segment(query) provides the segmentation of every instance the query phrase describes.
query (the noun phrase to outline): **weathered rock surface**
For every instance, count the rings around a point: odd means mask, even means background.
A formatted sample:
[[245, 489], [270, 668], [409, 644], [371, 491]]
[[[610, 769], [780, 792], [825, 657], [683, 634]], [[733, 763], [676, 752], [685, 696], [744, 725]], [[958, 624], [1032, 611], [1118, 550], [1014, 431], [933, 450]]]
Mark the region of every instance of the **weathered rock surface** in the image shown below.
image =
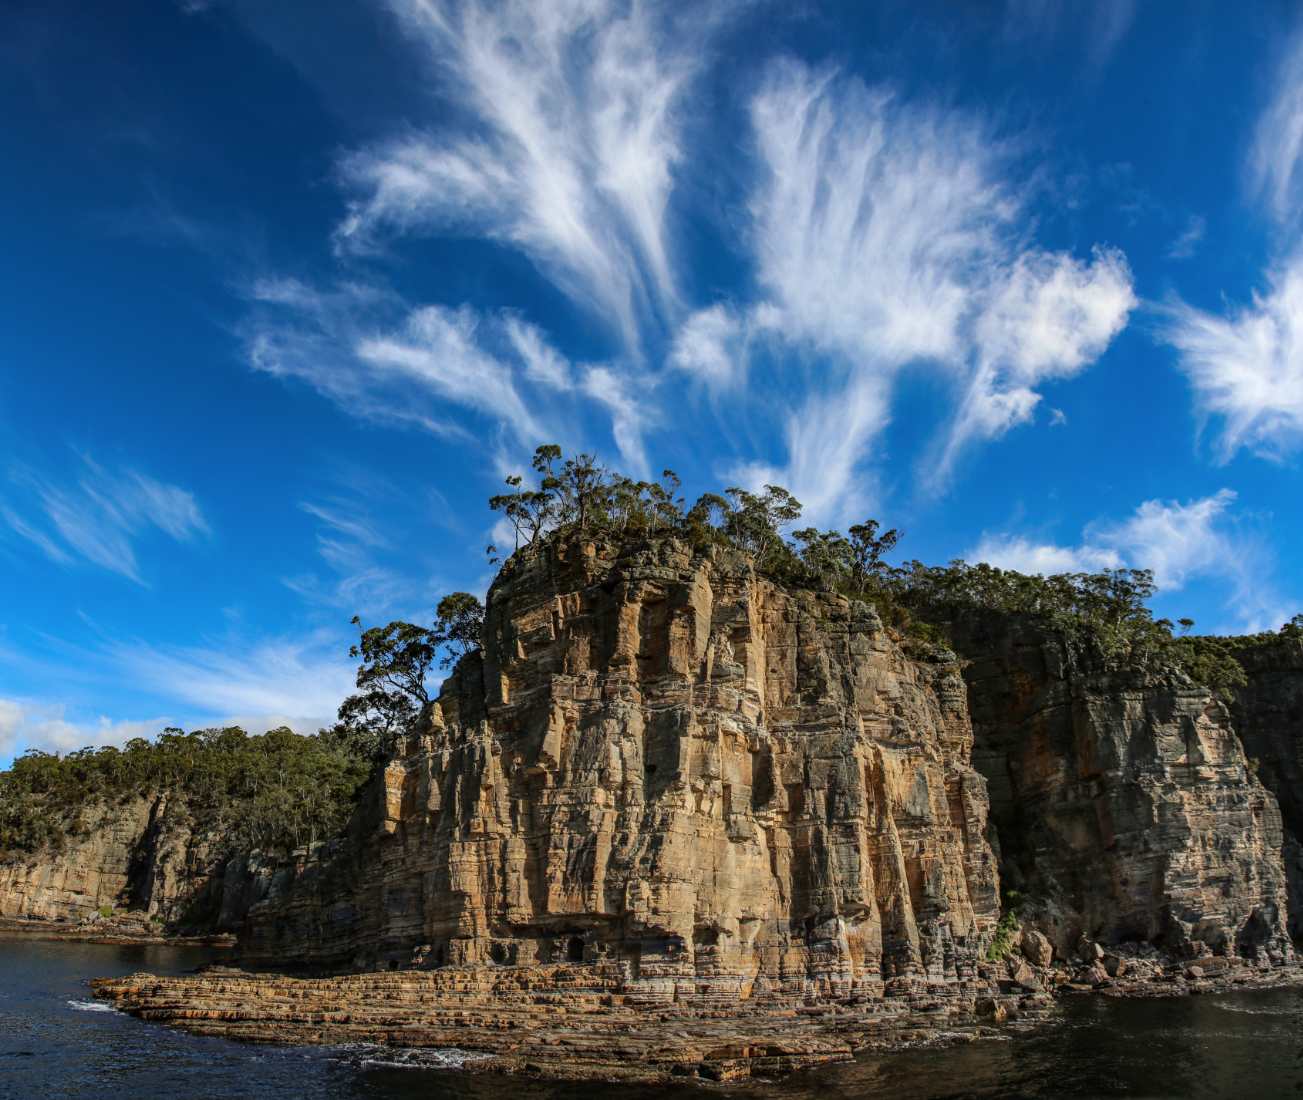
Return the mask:
[[[219, 970], [195, 977], [161, 978], [146, 974], [92, 981], [96, 995], [145, 1020], [182, 1025], [191, 1032], [243, 1041], [458, 1050], [481, 1055], [464, 1068], [493, 1072], [522, 1072], [552, 1077], [656, 1081], [690, 1076], [718, 1080], [773, 1076], [796, 1069], [850, 1059], [857, 1051], [930, 1041], [968, 1042], [985, 1032], [977, 1017], [954, 1004], [869, 1003], [857, 996], [804, 1002], [770, 994], [705, 1007], [677, 1003], [649, 1005], [622, 992], [627, 979], [622, 967], [608, 963], [527, 967], [445, 967], [431, 971], [305, 979]], [[993, 981], [980, 1015], [995, 1020], [1046, 1015], [1049, 998], [999, 991]]]
[[1081, 934], [1102, 942], [1148, 941], [1175, 953], [1199, 953], [1204, 943], [1217, 952], [1283, 963], [1293, 957], [1285, 931], [1286, 897], [1281, 816], [1276, 801], [1252, 773], [1226, 708], [1181, 673], [1112, 665], [1089, 645], [1069, 643], [1039, 620], [992, 612], [955, 611], [945, 617], [964, 665], [975, 738], [972, 763], [986, 777], [1000, 843], [1004, 884], [1027, 893], [1043, 930], [1063, 956], [1072, 953]]
[[14, 920], [77, 921], [91, 919], [100, 906], [129, 910], [145, 918], [145, 925], [177, 924], [213, 930], [233, 930], [245, 916], [250, 905], [267, 896], [276, 867], [263, 865], [256, 854], [230, 857], [221, 837], [191, 832], [183, 807], [173, 806], [170, 814], [167, 794], [151, 798], [129, 797], [118, 802], [91, 804], [84, 812], [84, 827], [78, 836], [68, 837], [61, 851], [46, 850], [29, 857], [15, 857], [0, 866], [0, 917]]
[[562, 962], [610, 967], [621, 995], [645, 1003], [734, 1004], [777, 993], [970, 999], [980, 984], [975, 972], [998, 915], [994, 857], [985, 840], [985, 784], [968, 763], [972, 737], [958, 664], [913, 662], [892, 643], [871, 608], [838, 597], [784, 592], [735, 551], [698, 554], [671, 540], [624, 548], [577, 541], [552, 544], [509, 561], [489, 592], [483, 650], [464, 659], [385, 776], [384, 800], [338, 858], [314, 860], [290, 886], [252, 909], [241, 942], [246, 966], [298, 964], [349, 970], [453, 966], [551, 967]]
[[[239, 961], [251, 971], [304, 967], [317, 978], [229, 972], [166, 980], [143, 975], [95, 983], [99, 994], [140, 1017], [247, 1040], [461, 1048], [493, 1054], [481, 1067], [572, 1076], [745, 1076], [816, 1064], [909, 1035], [1044, 1012], [1054, 994], [1173, 995], [1299, 981], [1284, 923], [1288, 894], [1283, 854], [1303, 866], [1303, 852], [1284, 831], [1275, 798], [1256, 778], [1224, 707], [1179, 672], [1122, 666], [1036, 620], [987, 612], [937, 611], [959, 655], [921, 645], [903, 651], [866, 604], [778, 587], [736, 552], [695, 553], [670, 540], [625, 547], [572, 539], [515, 556], [490, 589], [482, 650], [463, 659], [355, 814], [347, 835], [270, 868], [240, 856], [207, 874], [208, 910], [241, 927]], [[985, 963], [998, 914], [997, 856], [1006, 883], [1024, 894], [1018, 957]], [[1296, 744], [1273, 717], [1260, 724], [1262, 770], [1288, 791]], [[1290, 716], [1289, 677], [1236, 704]], [[70, 879], [33, 881], [16, 891], [29, 898], [92, 895]], [[144, 883], [180, 882], [178, 857], [157, 857]], [[148, 829], [121, 851], [195, 851], [146, 840]], [[119, 867], [108, 840], [86, 866]]]
[[1289, 933], [1296, 939], [1303, 936], [1303, 851], [1297, 839], [1303, 836], [1303, 642], [1282, 637], [1272, 643], [1239, 649], [1235, 656], [1246, 671], [1247, 683], [1235, 689], [1230, 713], [1247, 755], [1262, 782], [1277, 798], [1287, 833], [1283, 856], [1289, 888]]

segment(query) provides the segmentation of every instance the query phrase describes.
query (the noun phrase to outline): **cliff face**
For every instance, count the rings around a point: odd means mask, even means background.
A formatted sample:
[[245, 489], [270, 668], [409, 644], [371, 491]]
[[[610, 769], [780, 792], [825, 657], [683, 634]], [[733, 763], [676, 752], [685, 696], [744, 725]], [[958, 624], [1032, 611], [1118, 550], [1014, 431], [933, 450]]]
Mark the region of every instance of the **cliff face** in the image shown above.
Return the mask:
[[1246, 671], [1247, 683], [1235, 689], [1231, 713], [1247, 757], [1256, 764], [1258, 777], [1276, 795], [1287, 831], [1284, 864], [1289, 883], [1289, 931], [1295, 938], [1303, 936], [1303, 851], [1297, 838], [1303, 837], [1303, 643], [1282, 639], [1273, 644], [1256, 646], [1238, 650], [1235, 655]]
[[61, 851], [48, 850], [0, 864], [0, 918], [76, 922], [103, 905], [145, 913], [159, 922], [211, 929], [232, 929], [244, 918], [249, 906], [267, 894], [273, 869], [261, 866], [256, 856], [241, 855], [229, 860], [221, 836], [193, 831], [181, 804], [170, 805], [166, 794], [152, 798], [128, 797], [119, 802], [94, 804], [84, 811], [85, 823], [80, 835], [67, 838]]
[[[1071, 644], [1037, 620], [991, 612], [959, 612], [948, 618], [956, 649], [967, 659], [964, 671], [975, 735], [973, 765], [986, 777], [999, 836], [1005, 885], [1024, 891], [1061, 953], [1074, 949], [1081, 934], [1103, 942], [1150, 941], [1177, 953], [1199, 953], [1203, 943], [1217, 952], [1281, 962], [1292, 955], [1284, 929], [1286, 897], [1281, 816], [1275, 800], [1251, 771], [1227, 709], [1181, 673], [1112, 666], [1091, 646]], [[1284, 737], [1276, 714], [1251, 704], [1248, 740]]]
[[515, 557], [490, 590], [482, 652], [463, 660], [385, 775], [384, 804], [355, 820], [352, 838], [335, 859], [319, 859], [252, 911], [241, 941], [246, 963], [298, 962], [357, 968], [503, 963], [530, 966], [582, 961], [615, 964], [628, 993], [656, 1000], [731, 998], [791, 985], [901, 993], [958, 988], [972, 977], [998, 916], [995, 861], [985, 839], [986, 785], [969, 763], [972, 736], [958, 664], [911, 661], [890, 641], [872, 610], [842, 598], [783, 592], [734, 551], [699, 555], [670, 540], [634, 549], [578, 541]]

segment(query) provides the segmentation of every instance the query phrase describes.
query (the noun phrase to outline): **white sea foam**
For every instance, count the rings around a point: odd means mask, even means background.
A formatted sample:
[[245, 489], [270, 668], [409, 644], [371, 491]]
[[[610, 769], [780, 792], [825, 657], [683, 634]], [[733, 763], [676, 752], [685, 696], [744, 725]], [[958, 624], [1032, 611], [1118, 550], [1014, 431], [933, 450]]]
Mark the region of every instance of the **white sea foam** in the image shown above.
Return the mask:
[[96, 1012], [112, 1012], [116, 1011], [113, 1006], [105, 1002], [90, 1000], [82, 1001], [70, 1000], [66, 1003], [72, 1008], [79, 1011]]
[[1297, 1007], [1285, 1008], [1251, 1008], [1243, 1006], [1218, 1002], [1214, 1002], [1216, 1007], [1226, 1011], [1254, 1015], [1277, 1016], [1288, 1016], [1297, 1015], [1299, 1011]]
[[358, 1048], [352, 1059], [361, 1066], [431, 1069], [461, 1069], [466, 1063], [489, 1058], [494, 1055], [452, 1048], [436, 1049], [372, 1047]]

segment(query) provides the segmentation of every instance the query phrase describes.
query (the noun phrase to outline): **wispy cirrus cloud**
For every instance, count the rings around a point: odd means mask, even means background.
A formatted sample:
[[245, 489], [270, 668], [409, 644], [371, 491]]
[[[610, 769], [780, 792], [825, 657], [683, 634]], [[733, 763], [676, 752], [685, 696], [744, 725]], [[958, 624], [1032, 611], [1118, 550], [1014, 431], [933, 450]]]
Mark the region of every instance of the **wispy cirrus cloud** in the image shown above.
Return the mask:
[[[528, 256], [546, 279], [622, 334], [621, 350], [600, 364], [573, 363], [520, 315], [446, 305], [406, 306], [372, 286], [344, 286], [310, 301], [297, 283], [266, 284], [258, 296], [282, 312], [251, 327], [250, 361], [274, 373], [302, 377], [356, 413], [401, 418], [450, 435], [460, 430], [449, 403], [497, 422], [519, 443], [541, 443], [589, 401], [605, 411], [625, 464], [645, 468], [645, 433], [665, 418], [658, 402], [690, 378], [717, 399], [728, 390], [786, 443], [786, 460], [753, 462], [794, 487], [814, 519], [835, 519], [863, 508], [873, 443], [891, 420], [896, 378], [908, 367], [940, 371], [953, 399], [940, 409], [925, 481], [942, 488], [963, 451], [1032, 419], [1044, 384], [1088, 368], [1121, 330], [1135, 304], [1130, 269], [1120, 251], [1100, 246], [1088, 259], [1038, 248], [1030, 238], [1027, 186], [1017, 180], [1017, 152], [983, 118], [783, 59], [764, 61], [749, 111], [755, 171], [747, 204], [752, 222], [739, 243], [752, 262], [754, 295], [686, 306], [678, 287], [687, 284], [667, 216], [676, 173], [689, 165], [679, 105], [706, 63], [710, 31], [730, 7], [710, 6], [701, 14], [645, 4], [391, 1], [403, 26], [435, 64], [455, 111], [346, 157], [339, 171], [352, 196], [336, 242], [355, 259], [373, 259], [408, 235], [466, 235], [499, 242]], [[648, 347], [666, 347], [663, 363], [648, 362]]]
[[1197, 409], [1204, 421], [1216, 421], [1215, 453], [1225, 463], [1243, 448], [1269, 459], [1297, 450], [1303, 442], [1303, 251], [1295, 243], [1303, 199], [1300, 159], [1303, 155], [1303, 35], [1297, 35], [1278, 70], [1273, 98], [1259, 119], [1248, 163], [1252, 194], [1275, 221], [1285, 246], [1263, 273], [1263, 288], [1253, 290], [1250, 303], [1228, 303], [1220, 314], [1194, 307], [1176, 297], [1167, 305], [1163, 336], [1179, 353], [1178, 365], [1192, 385]]
[[470, 439], [479, 433], [466, 423], [466, 412], [478, 415], [513, 446], [530, 448], [564, 434], [556, 425], [574, 419], [576, 409], [600, 410], [611, 419], [613, 435], [624, 458], [639, 470], [644, 466], [643, 433], [656, 414], [651, 402], [634, 399], [629, 368], [617, 363], [575, 364], [557, 350], [540, 329], [512, 310], [483, 312], [466, 305], [409, 307], [395, 296], [361, 285], [346, 285], [322, 292], [291, 279], [256, 283], [252, 293], [255, 302], [269, 306], [245, 322], [243, 333], [249, 364], [274, 376], [301, 379], [354, 415], [415, 424], [441, 435]]
[[108, 469], [84, 454], [78, 456], [78, 474], [65, 481], [16, 463], [9, 470], [10, 492], [0, 499], [0, 512], [11, 531], [41, 550], [47, 557], [63, 566], [89, 562], [142, 584], [134, 544], [153, 527], [179, 542], [190, 542], [210, 529], [192, 493], [160, 481], [131, 468]]
[[1010, 180], [1012, 153], [979, 117], [931, 105], [905, 102], [887, 90], [781, 61], [751, 105], [762, 174], [752, 203], [757, 276], [767, 295], [743, 320], [721, 312], [695, 314], [683, 328], [674, 354], [706, 367], [717, 377], [738, 377], [738, 333], [762, 329], [792, 348], [819, 352], [820, 372], [807, 376], [809, 397], [787, 423], [789, 462], [784, 475], [815, 517], [853, 511], [864, 503], [846, 492], [873, 439], [889, 423], [894, 378], [915, 363], [941, 369], [956, 387], [958, 410], [946, 430], [936, 476], [943, 476], [962, 446], [997, 436], [1030, 418], [1040, 397], [1033, 386], [1076, 373], [1104, 352], [1136, 303], [1126, 260], [1117, 250], [1097, 249], [1089, 262], [1028, 244], [1025, 200]]
[[603, 314], [623, 335], [627, 347], [636, 352], [640, 344], [639, 318], [650, 309], [672, 306], [678, 300], [664, 223], [674, 164], [682, 157], [674, 117], [676, 102], [703, 59], [704, 29], [715, 19], [711, 5], [679, 15], [654, 4], [550, 0], [442, 3], [427, 0], [391, 0], [390, 8], [459, 91], [459, 104], [476, 119], [471, 133], [416, 132], [353, 155], [342, 166], [342, 175], [358, 195], [337, 235], [342, 245], [367, 248], [384, 232], [466, 231], [511, 244], [525, 252], [578, 302]]
[[110, 641], [105, 646], [107, 658], [148, 692], [177, 702], [178, 708], [203, 716], [261, 715], [294, 716], [294, 724], [325, 722], [354, 687], [355, 665], [346, 657], [347, 647], [339, 632], [319, 630], [297, 635], [250, 640], [241, 638], [219, 639], [205, 645], [160, 647], [142, 642]]
[[1303, 439], [1303, 254], [1297, 254], [1267, 273], [1268, 290], [1254, 294], [1251, 305], [1231, 306], [1221, 317], [1178, 301], [1169, 306], [1166, 338], [1180, 353], [1179, 365], [1193, 387], [1202, 417], [1218, 419], [1215, 448], [1218, 459], [1225, 463], [1244, 447], [1269, 458], [1295, 450]]

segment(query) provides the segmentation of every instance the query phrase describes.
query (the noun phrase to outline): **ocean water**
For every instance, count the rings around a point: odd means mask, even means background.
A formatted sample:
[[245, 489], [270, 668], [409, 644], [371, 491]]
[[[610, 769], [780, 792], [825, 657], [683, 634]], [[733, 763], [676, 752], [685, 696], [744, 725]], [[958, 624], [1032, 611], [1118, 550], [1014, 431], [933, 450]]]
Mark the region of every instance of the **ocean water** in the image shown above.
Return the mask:
[[905, 1100], [958, 1100], [962, 1098], [1101, 1097], [1261, 1100], [1303, 1096], [1303, 991], [1283, 990], [1167, 1000], [1119, 1001], [1087, 996], [1068, 1000], [1055, 1021], [1003, 1038], [955, 1046], [938, 1043], [760, 1084], [721, 1086], [684, 1082], [656, 1088], [598, 1083], [551, 1083], [457, 1071], [458, 1053], [274, 1048], [198, 1038], [122, 1015], [93, 1000], [84, 982], [90, 977], [145, 971], [174, 974], [217, 958], [209, 949], [56, 943], [0, 932], [0, 1098], [119, 1100], [211, 1100], [215, 1098], [432, 1098], [438, 1100], [648, 1100], [653, 1097], [770, 1096], [784, 1100], [854, 1100], [877, 1097]]

